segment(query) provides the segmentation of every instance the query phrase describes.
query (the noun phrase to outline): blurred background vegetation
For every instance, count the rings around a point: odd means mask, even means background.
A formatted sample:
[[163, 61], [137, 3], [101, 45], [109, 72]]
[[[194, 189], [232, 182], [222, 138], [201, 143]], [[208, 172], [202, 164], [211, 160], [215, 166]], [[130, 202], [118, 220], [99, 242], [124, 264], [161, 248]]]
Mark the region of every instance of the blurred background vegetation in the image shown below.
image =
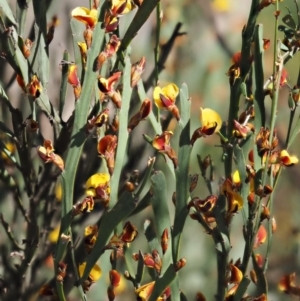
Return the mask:
[[[183, 82], [187, 83], [192, 101], [192, 131], [198, 126], [199, 107], [209, 107], [219, 112], [225, 121], [227, 119], [229, 103], [229, 81], [225, 74], [231, 65], [231, 55], [241, 48], [241, 31], [247, 20], [251, 1], [217, 0], [162, 0], [163, 14], [160, 43], [164, 44], [170, 37], [177, 23], [182, 22], [182, 30], [188, 34], [177, 37], [175, 45], [166, 62], [165, 68], [158, 78], [161, 84], [172, 82], [180, 86]], [[269, 300], [286, 300], [290, 299], [277, 290], [277, 283], [283, 274], [300, 271], [300, 174], [299, 165], [287, 171], [284, 170], [276, 190], [274, 210], [278, 228], [274, 236], [267, 276], [270, 291]], [[181, 288], [189, 300], [193, 300], [197, 292], [201, 291], [208, 300], [213, 300], [216, 288], [216, 258], [212, 239], [207, 235], [199, 224], [188, 218], [184, 231], [180, 257], [187, 258], [187, 266], [179, 272]], [[73, 57], [70, 23], [70, 11], [77, 6], [88, 6], [88, 1], [70, 0], [60, 1], [49, 1], [49, 8], [47, 14], [47, 23], [55, 14], [59, 21], [53, 40], [50, 45], [50, 75], [47, 92], [54, 106], [58, 106], [59, 91], [61, 76], [61, 61], [65, 50], [70, 51], [71, 61]], [[154, 66], [154, 54], [156, 17], [154, 13], [137, 35], [132, 44], [131, 62], [135, 62], [142, 56], [146, 57], [146, 70], [143, 76], [146, 80]], [[211, 155], [215, 165], [215, 180], [213, 184], [214, 193], [218, 192], [218, 183], [223, 174], [222, 154], [217, 136], [206, 139], [199, 139], [194, 145], [191, 163], [191, 174], [198, 172], [196, 161], [196, 154], [203, 156]], [[271, 47], [266, 53], [265, 69], [266, 80], [272, 73], [272, 65], [274, 21], [274, 6], [269, 6], [260, 13], [259, 21], [264, 25], [264, 37], [271, 40]], [[288, 88], [284, 87], [280, 94], [279, 108], [280, 114], [276, 125], [280, 140], [283, 144], [286, 135], [289, 113], [288, 102]], [[242, 233], [242, 220], [239, 212], [235, 219], [232, 229], [232, 249], [231, 255], [234, 261], [241, 257], [244, 244]], [[134, 253], [141, 249], [146, 253], [146, 241], [143, 235], [143, 224], [146, 219], [151, 219], [152, 211], [148, 207], [143, 213], [130, 219], [138, 228], [140, 235], [130, 248]], [[5, 216], [6, 220], [12, 220], [15, 211], [10, 192], [0, 182], [0, 210]], [[14, 80], [6, 91], [14, 107], [20, 107], [26, 110], [23, 92]], [[102, 277], [91, 289], [88, 295], [91, 301], [105, 301], [108, 278]], [[296, 83], [299, 70], [299, 54], [285, 66], [289, 75], [288, 83], [292, 86]], [[14, 73], [10, 66], [1, 58], [0, 81], [4, 87], [8, 85]], [[53, 133], [45, 115], [40, 114], [41, 135], [46, 139], [53, 139]], [[142, 134], [147, 126], [147, 122], [135, 131], [130, 143], [137, 149], [143, 143]], [[32, 3], [28, 1], [28, 13], [24, 38], [32, 35], [32, 27], [34, 21]], [[62, 114], [65, 121], [70, 117], [74, 107], [73, 89], [69, 89], [67, 100], [68, 106]], [[120, 286], [122, 293], [116, 300], [133, 300], [134, 296], [131, 287], [126, 288], [127, 282]], [[120, 38], [134, 15], [134, 11], [121, 18]], [[151, 152], [145, 151], [145, 157], [129, 164], [128, 170], [141, 167], [141, 162], [145, 163]], [[206, 197], [208, 192], [201, 178], [194, 195]], [[101, 257], [101, 265], [104, 275], [108, 275], [109, 261], [108, 252]], [[46, 233], [57, 227], [58, 215], [49, 221]], [[6, 109], [0, 101], [1, 111], [0, 116], [2, 121], [9, 122]], [[175, 184], [168, 180], [170, 207], [173, 211], [171, 199]], [[290, 153], [300, 156], [300, 150], [297, 141], [291, 149]], [[283, 11], [286, 5], [294, 11], [293, 0], [286, 0], [281, 6]], [[87, 179], [85, 169], [87, 162], [83, 162], [80, 167], [82, 171], [80, 177]], [[50, 188], [48, 201], [55, 202], [54, 187]], [[76, 187], [76, 195], [78, 199], [82, 198], [83, 186]], [[6, 236], [1, 228], [0, 245], [5, 242]], [[92, 213], [83, 224], [88, 225], [95, 217]], [[46, 262], [43, 273], [52, 273]], [[15, 10], [16, 1], [9, 1], [10, 6]], [[175, 124], [171, 120], [169, 130], [175, 130]], [[12, 226], [15, 231], [23, 225], [17, 224]], [[85, 149], [85, 155], [89, 156], [88, 145]], [[95, 166], [100, 163], [95, 154]], [[58, 201], [55, 208], [59, 211], [60, 205]], [[149, 90], [149, 98], [153, 95]], [[0, 274], [4, 273], [0, 266]], [[258, 251], [263, 254], [263, 249]], [[162, 166], [164, 162], [160, 159]]]

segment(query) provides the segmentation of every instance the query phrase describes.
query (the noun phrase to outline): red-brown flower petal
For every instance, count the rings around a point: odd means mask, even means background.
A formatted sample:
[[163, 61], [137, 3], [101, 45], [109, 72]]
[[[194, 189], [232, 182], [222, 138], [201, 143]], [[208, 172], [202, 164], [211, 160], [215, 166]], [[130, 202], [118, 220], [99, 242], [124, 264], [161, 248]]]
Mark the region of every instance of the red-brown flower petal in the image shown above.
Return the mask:
[[267, 236], [267, 232], [264, 226], [262, 225], [260, 225], [260, 226], [257, 233], [255, 241], [253, 248], [257, 248], [258, 247], [266, 241]]
[[124, 225], [122, 234], [120, 235], [120, 239], [126, 243], [134, 241], [138, 234], [138, 232], [136, 228], [132, 223], [128, 221], [125, 225]]
[[117, 287], [119, 285], [121, 278], [120, 274], [115, 270], [110, 270], [109, 275], [110, 282], [113, 287]]

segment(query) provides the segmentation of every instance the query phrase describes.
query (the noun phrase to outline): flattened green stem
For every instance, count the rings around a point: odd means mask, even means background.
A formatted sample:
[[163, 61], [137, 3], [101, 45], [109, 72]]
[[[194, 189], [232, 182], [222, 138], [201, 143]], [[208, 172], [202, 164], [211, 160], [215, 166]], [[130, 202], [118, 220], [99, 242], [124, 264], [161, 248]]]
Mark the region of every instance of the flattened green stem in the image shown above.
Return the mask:
[[173, 263], [177, 262], [179, 254], [179, 250], [180, 240], [184, 226], [186, 218], [188, 215], [187, 203], [189, 198], [189, 164], [192, 147], [190, 144], [190, 106], [191, 104], [189, 99], [187, 85], [183, 84], [180, 90], [180, 112], [181, 118], [179, 122], [179, 141], [178, 162], [178, 166], [175, 171], [176, 177], [176, 206], [175, 213], [174, 226], [172, 234], [172, 243]]
[[119, 113], [119, 123], [118, 142], [115, 161], [116, 162], [113, 174], [111, 180], [111, 191], [109, 207], [111, 208], [116, 204], [118, 196], [119, 185], [121, 173], [123, 165], [124, 159], [126, 155], [128, 136], [128, 116], [131, 96], [132, 90], [130, 83], [131, 77], [131, 66], [129, 57], [127, 56], [125, 59], [125, 67], [123, 73], [123, 85], [122, 102], [122, 106]]
[[[151, 203], [153, 208], [156, 232], [156, 236], [159, 243], [161, 241], [161, 237], [165, 229], [168, 229], [170, 232], [171, 225], [169, 211], [168, 207], [167, 192], [167, 185], [166, 180], [164, 174], [160, 171], [156, 171], [151, 178], [152, 185], [151, 186], [151, 190], [153, 194], [151, 198]], [[172, 263], [171, 252], [167, 252], [169, 253], [164, 254], [163, 260], [162, 273], [166, 270], [166, 266]], [[160, 256], [162, 256], [162, 251], [160, 246], [158, 250], [160, 252]], [[173, 249], [170, 244], [168, 248]]]
[[[97, 77], [97, 73], [93, 71], [93, 66], [95, 58], [98, 56], [104, 36], [104, 32], [101, 28], [101, 24], [98, 23], [93, 34], [99, 38], [93, 40], [91, 47], [88, 51], [87, 60], [87, 70], [85, 80], [83, 84], [81, 94], [75, 105], [75, 117], [71, 140], [71, 144], [65, 164], [65, 171], [62, 172], [61, 179], [63, 195], [62, 204], [62, 216], [60, 234], [68, 235], [70, 232], [70, 225], [72, 221], [72, 213], [71, 213], [73, 204], [75, 179], [78, 165], [84, 144], [87, 138], [86, 129], [86, 123], [91, 100], [94, 92], [94, 84]], [[55, 256], [55, 266], [57, 271], [57, 265], [62, 258], [66, 248], [66, 244], [59, 239], [56, 247]]]

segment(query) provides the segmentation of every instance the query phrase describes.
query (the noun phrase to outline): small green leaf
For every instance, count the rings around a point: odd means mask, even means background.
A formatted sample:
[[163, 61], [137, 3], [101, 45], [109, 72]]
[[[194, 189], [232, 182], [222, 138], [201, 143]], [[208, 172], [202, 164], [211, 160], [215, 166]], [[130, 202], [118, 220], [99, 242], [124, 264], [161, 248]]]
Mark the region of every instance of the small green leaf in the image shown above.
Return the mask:
[[116, 152], [116, 156], [115, 160], [118, 164], [115, 165], [114, 171], [111, 180], [111, 187], [110, 206], [112, 206], [116, 203], [118, 194], [119, 187], [120, 177], [126, 154], [128, 137], [128, 132], [127, 128], [128, 124], [128, 115], [132, 90], [130, 83], [131, 75], [131, 66], [129, 57], [127, 56], [125, 59], [125, 67], [123, 73], [123, 82], [122, 105], [119, 114], [119, 122], [118, 143]]

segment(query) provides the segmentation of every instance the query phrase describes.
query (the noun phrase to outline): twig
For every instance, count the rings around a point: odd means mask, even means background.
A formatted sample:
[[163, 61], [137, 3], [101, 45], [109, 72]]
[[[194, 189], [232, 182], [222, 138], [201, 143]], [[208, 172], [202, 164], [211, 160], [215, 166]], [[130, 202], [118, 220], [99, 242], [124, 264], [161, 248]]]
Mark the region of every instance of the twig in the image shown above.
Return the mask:
[[156, 65], [150, 75], [146, 81], [144, 85], [146, 93], [155, 83], [156, 75], [160, 73], [164, 68], [164, 65], [167, 59], [167, 58], [171, 51], [173, 47], [176, 38], [178, 37], [186, 34], [186, 32], [179, 32], [180, 28], [181, 28], [182, 24], [180, 21], [175, 27], [173, 32], [170, 38], [166, 44], [162, 45], [160, 55]]
[[18, 250], [19, 251], [24, 250], [17, 242], [11, 230], [11, 228], [8, 223], [4, 220], [3, 215], [4, 214], [0, 214], [0, 221], [8, 237], [12, 243], [13, 244], [13, 248]]

